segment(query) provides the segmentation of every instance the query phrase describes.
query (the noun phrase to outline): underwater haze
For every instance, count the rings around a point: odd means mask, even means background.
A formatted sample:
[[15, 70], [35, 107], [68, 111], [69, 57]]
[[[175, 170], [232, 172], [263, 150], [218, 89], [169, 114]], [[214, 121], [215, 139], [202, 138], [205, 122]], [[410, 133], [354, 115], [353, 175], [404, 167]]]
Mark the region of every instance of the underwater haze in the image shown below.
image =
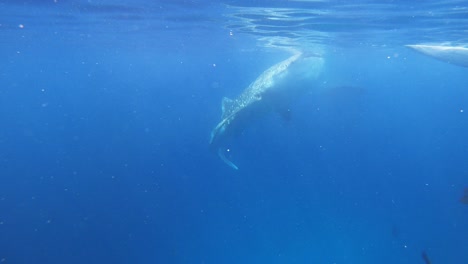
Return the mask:
[[[250, 0], [166, 0], [162, 1], [124, 0], [0, 0], [0, 215], [0, 263], [91, 263], [210, 263], [431, 264], [468, 264], [468, 105], [468, 68], [418, 53], [405, 45], [424, 44], [466, 48], [468, 44], [468, 2], [459, 0], [430, 1]], [[222, 98], [237, 98], [267, 70], [298, 52], [324, 60], [318, 78], [281, 111], [274, 110], [243, 120], [217, 152], [210, 148], [210, 136], [219, 122], [232, 122], [222, 117]], [[283, 87], [302, 85], [295, 77], [307, 73], [309, 68], [295, 72]], [[468, 52], [457, 56], [468, 61]]]

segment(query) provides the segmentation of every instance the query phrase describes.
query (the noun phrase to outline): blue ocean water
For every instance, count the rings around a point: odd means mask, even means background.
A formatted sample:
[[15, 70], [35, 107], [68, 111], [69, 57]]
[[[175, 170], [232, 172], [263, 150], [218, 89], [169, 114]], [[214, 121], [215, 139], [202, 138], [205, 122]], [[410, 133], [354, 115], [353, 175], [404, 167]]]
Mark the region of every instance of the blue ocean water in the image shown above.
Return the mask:
[[[4, 0], [0, 5], [0, 263], [296, 263], [357, 264], [376, 263], [429, 264], [421, 257], [424, 251], [433, 263], [468, 263], [468, 205], [460, 202], [468, 181], [468, 69], [416, 53], [404, 45], [424, 43], [450, 43], [458, 46], [468, 43], [468, 2], [455, 0], [437, 1], [241, 1], [204, 1], [188, 0], [144, 1]], [[235, 98], [268, 67], [287, 58], [291, 48], [322, 54], [325, 63], [320, 87], [313, 88], [290, 105], [291, 117], [286, 120], [273, 113], [248, 124], [232, 141], [229, 158], [239, 166], [239, 171], [226, 166], [209, 148], [210, 132], [220, 120], [222, 97]]]

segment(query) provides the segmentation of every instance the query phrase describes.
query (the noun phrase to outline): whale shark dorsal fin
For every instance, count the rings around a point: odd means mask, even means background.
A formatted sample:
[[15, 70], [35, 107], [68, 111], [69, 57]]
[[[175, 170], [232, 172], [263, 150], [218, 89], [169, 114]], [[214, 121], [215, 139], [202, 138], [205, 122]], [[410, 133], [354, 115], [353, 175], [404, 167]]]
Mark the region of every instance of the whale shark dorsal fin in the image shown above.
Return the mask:
[[222, 118], [230, 114], [228, 113], [232, 110], [233, 106], [234, 100], [230, 99], [226, 97], [223, 97], [222, 102]]

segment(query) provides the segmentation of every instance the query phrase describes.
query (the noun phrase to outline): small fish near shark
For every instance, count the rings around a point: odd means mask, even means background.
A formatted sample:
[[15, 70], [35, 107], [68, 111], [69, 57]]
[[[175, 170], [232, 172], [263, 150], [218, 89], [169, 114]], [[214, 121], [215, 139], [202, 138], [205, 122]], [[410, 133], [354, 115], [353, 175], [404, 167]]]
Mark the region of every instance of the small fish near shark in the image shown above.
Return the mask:
[[292, 56], [272, 66], [266, 70], [253, 82], [235, 99], [223, 98], [222, 103], [222, 113], [221, 120], [211, 132], [210, 143], [211, 150], [217, 153], [224, 163], [236, 170], [239, 168], [225, 156], [225, 146], [228, 140], [240, 132], [248, 125], [260, 117], [271, 112], [277, 112], [281, 114], [286, 118], [288, 114], [288, 107], [294, 99], [306, 93], [311, 88], [317, 85], [317, 80], [323, 67], [324, 61], [322, 57], [316, 54], [310, 54], [295, 52]]
[[468, 67], [468, 48], [464, 46], [439, 45], [418, 44], [416, 45], [405, 45], [408, 47], [421, 53], [442, 61], [455, 65], [464, 67]]
[[461, 196], [460, 201], [463, 205], [464, 204], [468, 205], [468, 187], [464, 189], [464, 193], [462, 197]]

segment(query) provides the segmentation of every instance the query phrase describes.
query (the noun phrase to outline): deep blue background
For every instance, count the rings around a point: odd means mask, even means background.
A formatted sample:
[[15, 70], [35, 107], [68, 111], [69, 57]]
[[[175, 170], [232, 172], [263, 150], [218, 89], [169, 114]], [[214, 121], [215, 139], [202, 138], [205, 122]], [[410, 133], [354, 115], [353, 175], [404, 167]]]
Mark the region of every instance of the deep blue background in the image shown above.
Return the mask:
[[[458, 202], [468, 182], [468, 70], [419, 55], [401, 45], [362, 45], [358, 42], [343, 46], [330, 46], [327, 51], [322, 85], [291, 106], [293, 118], [288, 122], [273, 114], [248, 127], [232, 146], [232, 158], [241, 169], [233, 171], [208, 149], [209, 134], [220, 118], [222, 96], [235, 97], [265, 69], [288, 56], [285, 52], [259, 47], [257, 37], [245, 34], [230, 35], [231, 30], [221, 27], [198, 27], [191, 23], [181, 23], [179, 29], [163, 33], [157, 24], [152, 34], [123, 34], [120, 26], [129, 24], [108, 25], [102, 30], [87, 17], [78, 23], [46, 27], [33, 17], [12, 15], [1, 21], [0, 80], [0, 261], [7, 263], [405, 263], [424, 263], [420, 253], [425, 249], [434, 263], [466, 263], [468, 259], [468, 206]], [[42, 13], [51, 2], [39, 1], [40, 5], [14, 5], [11, 10]], [[117, 14], [126, 10], [106, 6], [91, 11]]]

